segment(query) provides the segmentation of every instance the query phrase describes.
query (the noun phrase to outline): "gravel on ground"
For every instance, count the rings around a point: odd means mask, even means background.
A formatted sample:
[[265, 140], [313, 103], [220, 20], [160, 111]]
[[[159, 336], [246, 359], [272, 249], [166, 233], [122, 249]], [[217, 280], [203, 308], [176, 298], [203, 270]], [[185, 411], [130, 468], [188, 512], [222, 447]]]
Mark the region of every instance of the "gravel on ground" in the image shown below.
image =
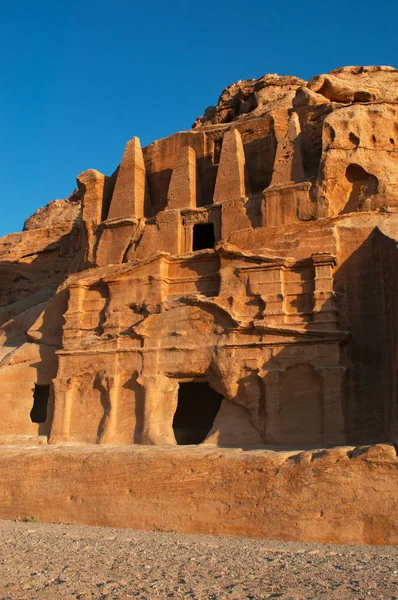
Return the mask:
[[321, 599], [358, 600], [379, 599], [398, 600], [398, 546], [339, 546], [238, 538], [229, 538], [122, 529], [6, 521], [0, 521], [0, 596], [2, 600], [56, 600], [61, 599], [94, 600], [133, 599], [253, 600], [274, 599], [297, 600], [317, 600]]

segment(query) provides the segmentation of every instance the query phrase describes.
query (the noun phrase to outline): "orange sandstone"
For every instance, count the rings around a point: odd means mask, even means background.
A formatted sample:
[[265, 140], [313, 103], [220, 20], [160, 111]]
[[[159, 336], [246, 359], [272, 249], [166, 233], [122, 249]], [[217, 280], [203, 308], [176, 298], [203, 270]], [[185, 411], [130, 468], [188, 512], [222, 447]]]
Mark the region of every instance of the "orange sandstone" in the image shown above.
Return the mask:
[[[127, 463], [134, 474], [141, 456], [150, 456], [151, 468], [163, 469], [158, 490], [166, 490], [171, 449], [141, 455], [135, 445], [188, 446], [183, 454], [175, 454], [181, 474], [201, 455], [193, 446], [200, 444], [208, 467], [221, 447], [245, 449], [238, 460], [251, 461], [245, 453], [256, 447], [255, 469], [270, 469], [266, 493], [261, 490], [261, 477], [253, 477], [253, 501], [266, 504], [260, 515], [245, 498], [250, 520], [240, 508], [234, 521], [217, 511], [217, 527], [207, 507], [193, 525], [181, 525], [181, 530], [330, 541], [397, 543], [396, 493], [397, 459], [392, 445], [387, 460], [327, 462], [328, 478], [305, 457], [305, 482], [314, 481], [315, 511], [329, 510], [330, 520], [306, 525], [304, 494], [292, 499], [301, 477], [296, 461], [282, 482], [270, 468], [286, 451], [397, 442], [398, 152], [398, 72], [390, 67], [347, 67], [306, 81], [273, 75], [231, 85], [190, 129], [142, 148], [137, 137], [128, 142], [120, 166], [110, 178], [92, 169], [78, 175], [78, 189], [66, 202], [54, 201], [27, 220], [24, 231], [0, 239], [2, 286], [0, 301], [0, 439], [4, 444], [49, 443], [53, 447], [32, 451], [2, 449], [0, 456], [6, 474], [3, 495], [16, 477], [18, 457], [40, 471], [38, 456], [56, 480], [60, 444], [82, 445], [73, 455], [73, 469], [78, 469], [86, 454], [84, 444], [130, 446]], [[140, 526], [136, 519], [126, 517], [130, 503], [109, 520], [91, 504], [77, 516], [58, 497], [59, 514], [37, 503], [44, 518], [104, 524]], [[375, 483], [385, 500], [367, 502], [366, 509], [344, 504], [350, 528], [336, 534], [337, 520], [345, 513], [334, 508], [327, 494], [338, 494], [340, 484], [344, 498], [366, 497], [366, 481]], [[193, 478], [210, 502], [226, 502], [232, 511], [237, 510], [237, 490], [247, 489], [240, 465], [225, 497], [210, 494], [204, 476]], [[102, 473], [114, 459], [122, 470], [123, 453], [105, 448], [94, 454]], [[0, 512], [5, 517], [16, 516], [27, 498], [27, 490]], [[292, 502], [290, 511], [275, 508], [271, 491], [273, 479], [283, 501]], [[185, 510], [179, 491], [174, 500], [166, 493], [165, 510]], [[221, 451], [229, 475], [237, 454]], [[260, 520], [274, 511], [276, 522], [271, 529]], [[157, 511], [153, 503], [142, 522], [146, 527]], [[71, 493], [74, 483], [66, 477], [62, 493]], [[152, 485], [142, 474], [142, 495]], [[97, 475], [93, 465], [86, 485]], [[215, 484], [222, 485], [221, 471]], [[179, 528], [171, 517], [170, 527]]]

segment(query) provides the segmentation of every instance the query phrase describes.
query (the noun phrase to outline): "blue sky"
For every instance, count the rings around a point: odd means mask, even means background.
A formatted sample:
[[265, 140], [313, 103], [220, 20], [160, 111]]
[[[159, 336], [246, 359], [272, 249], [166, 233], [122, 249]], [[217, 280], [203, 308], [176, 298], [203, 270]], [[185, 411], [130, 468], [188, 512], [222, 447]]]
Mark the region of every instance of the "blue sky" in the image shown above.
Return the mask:
[[209, 104], [215, 104], [223, 88], [236, 80], [262, 76], [266, 73], [292, 74], [305, 78], [345, 65], [387, 64], [398, 67], [397, 33], [398, 4], [393, 0], [377, 2], [346, 0], [269, 3], [261, 0], [220, 2], [205, 0], [200, 2], [115, 0], [111, 2], [86, 0], [62, 2], [43, 0], [0, 0], [1, 29], [0, 42], [0, 165], [3, 217], [0, 223], [0, 235], [21, 230], [25, 218], [53, 199], [64, 198], [73, 191], [77, 174], [90, 167], [110, 175], [119, 162], [126, 141], [134, 135], [140, 137], [142, 145], [180, 130], [187, 129]]

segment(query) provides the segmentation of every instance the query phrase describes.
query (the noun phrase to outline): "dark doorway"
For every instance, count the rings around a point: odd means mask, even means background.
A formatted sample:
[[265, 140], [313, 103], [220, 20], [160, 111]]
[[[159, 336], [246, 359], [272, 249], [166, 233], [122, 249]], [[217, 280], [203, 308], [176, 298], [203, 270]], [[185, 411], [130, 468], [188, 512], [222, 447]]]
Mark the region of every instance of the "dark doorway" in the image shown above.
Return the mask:
[[176, 440], [179, 445], [199, 444], [204, 440], [212, 427], [215, 418], [220, 408], [223, 398], [223, 396], [211, 388], [207, 382], [191, 382], [187, 383], [180, 383], [178, 395], [178, 404], [176, 412], [174, 416], [173, 427]]
[[206, 223], [202, 224], [197, 224], [193, 226], [193, 251], [196, 251], [208, 248], [214, 248], [215, 243], [214, 228], [213, 223]]
[[48, 402], [50, 391], [50, 385], [39, 385], [35, 384], [34, 394], [33, 395], [34, 401], [32, 409], [30, 413], [30, 417], [32, 422], [40, 424], [45, 422], [47, 418], [47, 410]]
[[213, 164], [215, 165], [219, 164], [220, 160], [222, 145], [223, 140], [222, 138], [218, 138], [214, 140], [213, 145]]

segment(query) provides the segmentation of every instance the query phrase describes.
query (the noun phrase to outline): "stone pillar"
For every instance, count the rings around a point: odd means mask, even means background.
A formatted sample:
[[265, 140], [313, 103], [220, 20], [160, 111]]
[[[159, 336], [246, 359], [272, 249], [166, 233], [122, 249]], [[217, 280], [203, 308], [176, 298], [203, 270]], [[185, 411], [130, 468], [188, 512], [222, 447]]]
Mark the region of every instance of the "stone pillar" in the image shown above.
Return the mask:
[[70, 284], [69, 291], [68, 308], [64, 315], [65, 321], [63, 328], [63, 348], [69, 348], [79, 344], [79, 340], [82, 336], [82, 323], [83, 307], [87, 286], [81, 282], [78, 281]]
[[109, 178], [95, 170], [86, 170], [77, 176], [77, 181], [82, 200], [82, 218], [85, 230], [86, 242], [85, 260], [91, 263], [95, 263], [94, 250], [96, 243], [96, 230], [102, 219], [102, 211], [105, 194]]
[[104, 306], [102, 315], [101, 324], [103, 331], [102, 335], [106, 338], [115, 340], [114, 343], [118, 345], [120, 341], [119, 335], [121, 327], [120, 322], [123, 318], [123, 313], [119, 310], [120, 302], [120, 294], [126, 294], [126, 282], [122, 281], [116, 277], [115, 279], [111, 279], [104, 281], [108, 290], [108, 297]]
[[[75, 377], [62, 378], [58, 376], [53, 382], [54, 390], [54, 411], [53, 420], [51, 426], [50, 436], [48, 442], [51, 444], [55, 444], [64, 443], [70, 441], [71, 418], [73, 401], [76, 391], [76, 383], [77, 381]], [[60, 362], [63, 357], [59, 357]]]
[[106, 176], [96, 170], [90, 169], [83, 172], [77, 176], [77, 182], [83, 199], [82, 204], [82, 217], [84, 221], [94, 222], [96, 224], [100, 223], [102, 219], [102, 203], [105, 185]]
[[250, 192], [246, 188], [246, 175], [244, 150], [240, 133], [234, 126], [226, 132], [224, 136], [214, 193], [213, 202], [218, 203], [228, 200], [238, 200], [245, 196]]
[[120, 374], [118, 368], [118, 358], [116, 354], [115, 361], [115, 369], [113, 375], [103, 375], [101, 378], [101, 385], [105, 393], [108, 400], [108, 406], [106, 410], [102, 424], [102, 431], [99, 432], [98, 444], [110, 444], [118, 442], [117, 431], [117, 415], [120, 390]]
[[313, 314], [314, 324], [319, 328], [337, 329], [337, 310], [334, 304], [333, 277], [333, 268], [336, 264], [336, 258], [332, 255], [328, 253], [314, 253], [311, 257], [315, 269], [314, 290], [313, 295], [314, 303]]
[[138, 138], [135, 137], [127, 142], [122, 161], [120, 165], [109, 211], [108, 220], [116, 218], [129, 217], [143, 217], [150, 212], [150, 203], [149, 190], [146, 177], [146, 172], [142, 150]]
[[143, 388], [144, 396], [143, 424], [142, 429], [141, 444], [156, 445], [175, 445], [176, 441], [172, 427], [173, 418], [177, 407], [178, 399], [178, 381], [159, 374], [140, 375], [137, 381]]
[[183, 230], [182, 245], [182, 253], [185, 253], [192, 252], [193, 242], [193, 224], [188, 224], [190, 225], [184, 226]]
[[323, 442], [327, 445], [342, 445], [346, 444], [345, 424], [343, 409], [343, 377], [347, 368], [337, 365], [314, 369], [322, 379], [323, 395]]
[[287, 131], [283, 138], [277, 139], [277, 147], [271, 186], [293, 182], [300, 182], [304, 180], [304, 172], [302, 160], [300, 143], [301, 131], [298, 114], [294, 112], [290, 115], [287, 127]]
[[184, 146], [177, 151], [175, 163], [168, 190], [167, 201], [167, 208], [173, 209], [180, 208], [194, 208], [201, 204], [201, 195], [199, 182], [197, 172], [197, 159], [195, 150], [188, 146]]
[[272, 276], [272, 282], [267, 287], [267, 294], [264, 298], [262, 295], [262, 300], [266, 303], [263, 316], [269, 322], [283, 323], [285, 320], [285, 293], [284, 270], [282, 266], [278, 266], [269, 269], [270, 273]]
[[279, 436], [279, 419], [280, 397], [281, 378], [284, 370], [278, 369], [274, 369], [265, 373], [263, 380], [265, 388], [265, 407], [266, 409], [264, 439], [266, 444], [278, 444]]

